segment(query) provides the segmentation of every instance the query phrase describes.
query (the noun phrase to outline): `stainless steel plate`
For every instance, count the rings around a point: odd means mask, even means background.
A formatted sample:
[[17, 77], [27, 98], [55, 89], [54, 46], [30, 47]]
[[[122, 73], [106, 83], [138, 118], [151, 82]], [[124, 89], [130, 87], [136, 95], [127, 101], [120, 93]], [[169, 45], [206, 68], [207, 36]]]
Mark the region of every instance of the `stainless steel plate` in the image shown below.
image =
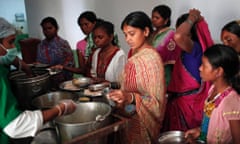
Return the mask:
[[104, 96], [102, 95], [102, 91], [101, 90], [97, 91], [92, 91], [88, 89], [84, 89], [83, 95], [85, 96], [92, 97], [100, 97]]
[[158, 140], [159, 143], [162, 144], [186, 144], [187, 142], [184, 136], [184, 132], [180, 131], [167, 131], [169, 132], [165, 132], [161, 134]]
[[62, 72], [62, 70], [56, 69], [49, 68], [45, 69], [48, 70], [50, 75], [54, 75], [58, 74]]
[[69, 91], [74, 92], [78, 92], [83, 90], [83, 88], [78, 87], [74, 85], [73, 86], [72, 80], [68, 80], [70, 81], [66, 81], [60, 84], [59, 87], [61, 90]]
[[110, 83], [104, 82], [103, 83], [93, 84], [89, 85], [88, 88], [90, 91], [97, 91], [102, 90], [107, 87], [110, 87]]
[[33, 65], [35, 66], [33, 67], [40, 68], [46, 68], [50, 66], [51, 65], [47, 64], [38, 63]]

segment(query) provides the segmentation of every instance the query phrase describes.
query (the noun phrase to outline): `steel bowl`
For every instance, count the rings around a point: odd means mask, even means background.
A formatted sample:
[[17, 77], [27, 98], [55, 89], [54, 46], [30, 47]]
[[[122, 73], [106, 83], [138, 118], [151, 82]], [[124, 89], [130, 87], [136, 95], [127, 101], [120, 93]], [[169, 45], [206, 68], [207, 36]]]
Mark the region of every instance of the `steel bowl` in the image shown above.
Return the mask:
[[72, 99], [74, 101], [78, 100], [78, 95], [75, 93], [60, 91], [56, 91], [54, 92], [50, 92], [39, 96], [34, 98], [31, 103], [32, 106], [37, 108], [40, 109], [47, 109], [52, 107], [56, 105], [60, 100], [67, 99]]
[[158, 140], [159, 144], [187, 144], [187, 140], [184, 136], [184, 132], [182, 131], [167, 131], [169, 132], [165, 132], [161, 134]]
[[75, 78], [72, 80], [72, 84], [78, 87], [82, 87], [80, 88], [85, 87], [86, 87], [92, 83], [92, 79], [88, 77], [78, 77], [80, 78]]

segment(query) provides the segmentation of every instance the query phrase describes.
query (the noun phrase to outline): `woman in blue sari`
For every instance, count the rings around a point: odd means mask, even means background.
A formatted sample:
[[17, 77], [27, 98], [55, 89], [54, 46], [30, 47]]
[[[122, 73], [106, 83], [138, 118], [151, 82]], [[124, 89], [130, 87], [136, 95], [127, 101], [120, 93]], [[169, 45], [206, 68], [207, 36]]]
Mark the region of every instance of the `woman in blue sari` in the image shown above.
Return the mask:
[[176, 33], [173, 38], [181, 49], [181, 52], [178, 57], [174, 66], [172, 74], [171, 80], [167, 88], [169, 97], [168, 96], [168, 101], [165, 118], [163, 126], [165, 131], [172, 130], [180, 130], [184, 131], [188, 129], [193, 128], [200, 125], [202, 118], [203, 110], [202, 110], [205, 98], [206, 98], [209, 86], [209, 83], [202, 82], [200, 77], [199, 68], [201, 64], [201, 58], [205, 49], [213, 44], [207, 25], [205, 21], [201, 16], [199, 11], [195, 9], [191, 9], [188, 14], [181, 15], [177, 21], [176, 27], [177, 27]]

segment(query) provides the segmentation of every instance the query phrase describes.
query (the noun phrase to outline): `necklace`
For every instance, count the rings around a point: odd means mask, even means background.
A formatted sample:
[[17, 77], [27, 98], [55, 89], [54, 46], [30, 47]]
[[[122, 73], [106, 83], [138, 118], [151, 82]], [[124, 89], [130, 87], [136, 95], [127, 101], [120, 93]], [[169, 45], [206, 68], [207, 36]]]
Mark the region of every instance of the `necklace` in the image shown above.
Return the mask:
[[227, 89], [226, 87], [222, 93], [219, 93], [213, 97], [214, 98], [210, 100], [208, 99], [206, 100], [204, 106], [204, 111], [208, 117], [210, 117], [213, 110], [218, 106], [222, 99], [230, 93], [232, 89], [231, 87], [227, 87]]
[[100, 78], [105, 78], [105, 73], [109, 64], [111, 61], [113, 57], [119, 49], [116, 49], [112, 48], [104, 51], [101, 50], [98, 55], [97, 73], [97, 76]]
[[204, 110], [204, 111], [209, 118], [212, 112], [215, 108], [215, 106], [214, 102], [221, 94], [222, 93], [218, 93], [216, 96], [215, 95], [213, 99], [208, 101], [208, 100], [205, 101]]

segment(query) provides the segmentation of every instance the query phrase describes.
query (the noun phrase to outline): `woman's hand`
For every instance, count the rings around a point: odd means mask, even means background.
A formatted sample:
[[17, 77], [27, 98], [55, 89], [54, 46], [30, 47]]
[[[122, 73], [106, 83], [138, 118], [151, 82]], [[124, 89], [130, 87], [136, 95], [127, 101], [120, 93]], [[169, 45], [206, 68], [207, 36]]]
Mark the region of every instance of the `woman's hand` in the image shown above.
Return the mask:
[[191, 129], [185, 132], [185, 137], [189, 143], [194, 143], [194, 142], [200, 135], [201, 130], [200, 127], [196, 127], [198, 128]]
[[135, 98], [133, 94], [128, 92], [125, 92], [121, 90], [111, 90], [109, 94], [108, 95], [109, 98], [114, 101], [121, 106], [122, 105], [129, 104], [133, 102]]
[[202, 19], [204, 18], [201, 16], [201, 12], [197, 9], [194, 8], [189, 10], [189, 14], [188, 19], [189, 19], [194, 23], [195, 23], [201, 20]]
[[69, 99], [65, 99], [58, 102], [60, 103], [55, 106], [55, 108], [56, 106], [59, 111], [58, 116], [67, 115], [73, 113], [76, 109], [77, 106], [76, 105], [74, 101]]
[[121, 105], [126, 101], [126, 97], [124, 96], [124, 92], [121, 90], [113, 90], [108, 94], [110, 95], [108, 95], [110, 99]]

